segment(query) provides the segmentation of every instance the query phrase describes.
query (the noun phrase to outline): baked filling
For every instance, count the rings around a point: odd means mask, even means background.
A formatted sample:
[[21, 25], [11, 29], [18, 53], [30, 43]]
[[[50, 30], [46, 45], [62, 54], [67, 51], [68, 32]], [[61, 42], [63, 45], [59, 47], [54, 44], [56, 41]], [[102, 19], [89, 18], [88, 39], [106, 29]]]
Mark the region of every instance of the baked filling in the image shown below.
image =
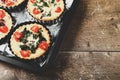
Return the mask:
[[0, 6], [9, 7], [13, 7], [18, 5], [25, 1], [26, 0], [0, 0]]
[[29, 24], [28, 24], [20, 26], [13, 34], [11, 37], [10, 41], [10, 45], [11, 49], [15, 55], [16, 55], [21, 58], [26, 59], [34, 59], [41, 56], [42, 55], [47, 51], [49, 46], [50, 46], [50, 36], [47, 30], [48, 29], [46, 29], [41, 25], [36, 23], [32, 24], [33, 23]]
[[12, 22], [12, 18], [5, 10], [1, 9], [0, 10], [0, 39], [5, 37], [9, 32], [13, 25]]
[[64, 9], [64, 4], [63, 0], [29, 0], [27, 5], [27, 9], [30, 14], [37, 19], [45, 21], [43, 20], [47, 21], [45, 20], [49, 21], [47, 20], [53, 20], [59, 17], [62, 13]]

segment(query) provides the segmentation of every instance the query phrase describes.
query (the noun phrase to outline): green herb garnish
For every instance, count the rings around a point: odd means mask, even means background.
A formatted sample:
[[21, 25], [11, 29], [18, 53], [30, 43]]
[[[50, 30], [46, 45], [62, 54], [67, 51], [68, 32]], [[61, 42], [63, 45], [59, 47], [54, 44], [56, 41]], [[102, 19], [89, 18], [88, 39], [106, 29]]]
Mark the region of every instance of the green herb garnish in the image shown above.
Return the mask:
[[56, 2], [54, 1], [56, 0], [52, 0], [51, 4], [52, 3]]
[[[23, 45], [20, 45], [20, 48], [23, 50], [29, 50], [34, 54], [35, 53], [37, 48], [38, 48], [39, 43], [42, 41], [46, 41], [46, 40], [42, 35], [41, 33], [44, 31], [40, 28], [38, 34], [34, 34], [25, 28], [22, 32], [23, 34], [23, 36], [20, 40], [21, 43], [22, 41]], [[35, 41], [30, 41], [29, 43], [28, 38], [30, 36], [34, 37], [32, 38], [34, 39], [38, 39], [39, 38], [38, 42], [35, 43]]]

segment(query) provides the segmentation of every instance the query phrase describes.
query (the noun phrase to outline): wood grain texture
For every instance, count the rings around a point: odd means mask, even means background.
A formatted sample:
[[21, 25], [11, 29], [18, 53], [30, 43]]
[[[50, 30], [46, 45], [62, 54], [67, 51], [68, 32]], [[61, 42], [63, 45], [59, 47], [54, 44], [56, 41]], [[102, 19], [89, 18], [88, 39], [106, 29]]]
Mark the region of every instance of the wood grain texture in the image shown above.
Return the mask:
[[120, 51], [120, 17], [120, 9], [119, 4], [120, 6], [119, 0], [85, 0], [81, 0], [79, 5], [76, 11], [72, 21], [66, 34], [66, 36], [62, 45], [62, 46], [61, 50], [65, 50], [70, 51], [68, 50], [75, 51]]
[[56, 62], [53, 67], [48, 70], [45, 72], [41, 74], [37, 74], [26, 71], [7, 64], [1, 63], [0, 64], [0, 80], [33, 80], [119, 80], [120, 78], [120, 52], [87, 52], [60, 52], [56, 61]]

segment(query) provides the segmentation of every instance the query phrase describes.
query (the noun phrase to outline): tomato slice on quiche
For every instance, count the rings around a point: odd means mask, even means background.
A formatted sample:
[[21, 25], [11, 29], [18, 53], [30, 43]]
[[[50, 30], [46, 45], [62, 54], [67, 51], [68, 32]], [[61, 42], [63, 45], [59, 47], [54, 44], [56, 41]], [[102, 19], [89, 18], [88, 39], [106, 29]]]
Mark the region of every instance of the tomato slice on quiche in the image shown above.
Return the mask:
[[0, 26], [0, 32], [5, 33], [9, 32], [8, 31], [8, 27], [6, 26]]
[[22, 57], [29, 57], [31, 53], [30, 52], [29, 50], [21, 50], [20, 53]]
[[39, 57], [43, 55], [48, 49], [50, 45], [50, 36], [49, 32], [46, 28], [41, 25], [37, 23], [29, 23], [27, 24], [23, 24], [17, 28], [11, 37], [10, 42], [10, 47], [13, 53], [17, 56], [23, 59], [34, 59]]
[[5, 11], [1, 9], [0, 12], [0, 19], [3, 19], [5, 16]]
[[23, 34], [22, 32], [15, 32], [14, 35], [15, 40], [18, 41], [19, 41], [20, 38], [22, 38]]
[[47, 50], [49, 46], [49, 45], [46, 41], [42, 41], [38, 46], [40, 48], [44, 50]]
[[39, 20], [45, 21], [49, 21], [54, 20], [60, 17], [64, 11], [64, 1], [62, 0], [29, 0], [27, 6], [27, 11], [35, 18]]
[[0, 40], [6, 37], [9, 33], [13, 26], [13, 22], [12, 17], [7, 11], [1, 8], [0, 9]]
[[25, 0], [0, 0], [0, 6], [4, 7], [5, 8], [13, 8], [19, 6], [19, 5], [24, 3], [25, 2], [27, 1]]

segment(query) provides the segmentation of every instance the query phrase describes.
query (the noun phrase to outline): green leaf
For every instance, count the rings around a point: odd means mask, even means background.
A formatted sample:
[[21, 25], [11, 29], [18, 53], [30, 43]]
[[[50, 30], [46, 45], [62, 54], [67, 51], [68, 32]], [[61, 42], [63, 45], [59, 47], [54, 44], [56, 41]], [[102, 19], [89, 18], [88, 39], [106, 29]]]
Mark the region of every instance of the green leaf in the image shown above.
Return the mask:
[[54, 1], [56, 0], [52, 0], [51, 4], [52, 3], [56, 2]]
[[45, 3], [44, 1], [43, 6], [48, 7], [49, 7], [48, 3], [46, 1]]
[[30, 48], [26, 45], [20, 45], [20, 48], [23, 50], [29, 50]]

